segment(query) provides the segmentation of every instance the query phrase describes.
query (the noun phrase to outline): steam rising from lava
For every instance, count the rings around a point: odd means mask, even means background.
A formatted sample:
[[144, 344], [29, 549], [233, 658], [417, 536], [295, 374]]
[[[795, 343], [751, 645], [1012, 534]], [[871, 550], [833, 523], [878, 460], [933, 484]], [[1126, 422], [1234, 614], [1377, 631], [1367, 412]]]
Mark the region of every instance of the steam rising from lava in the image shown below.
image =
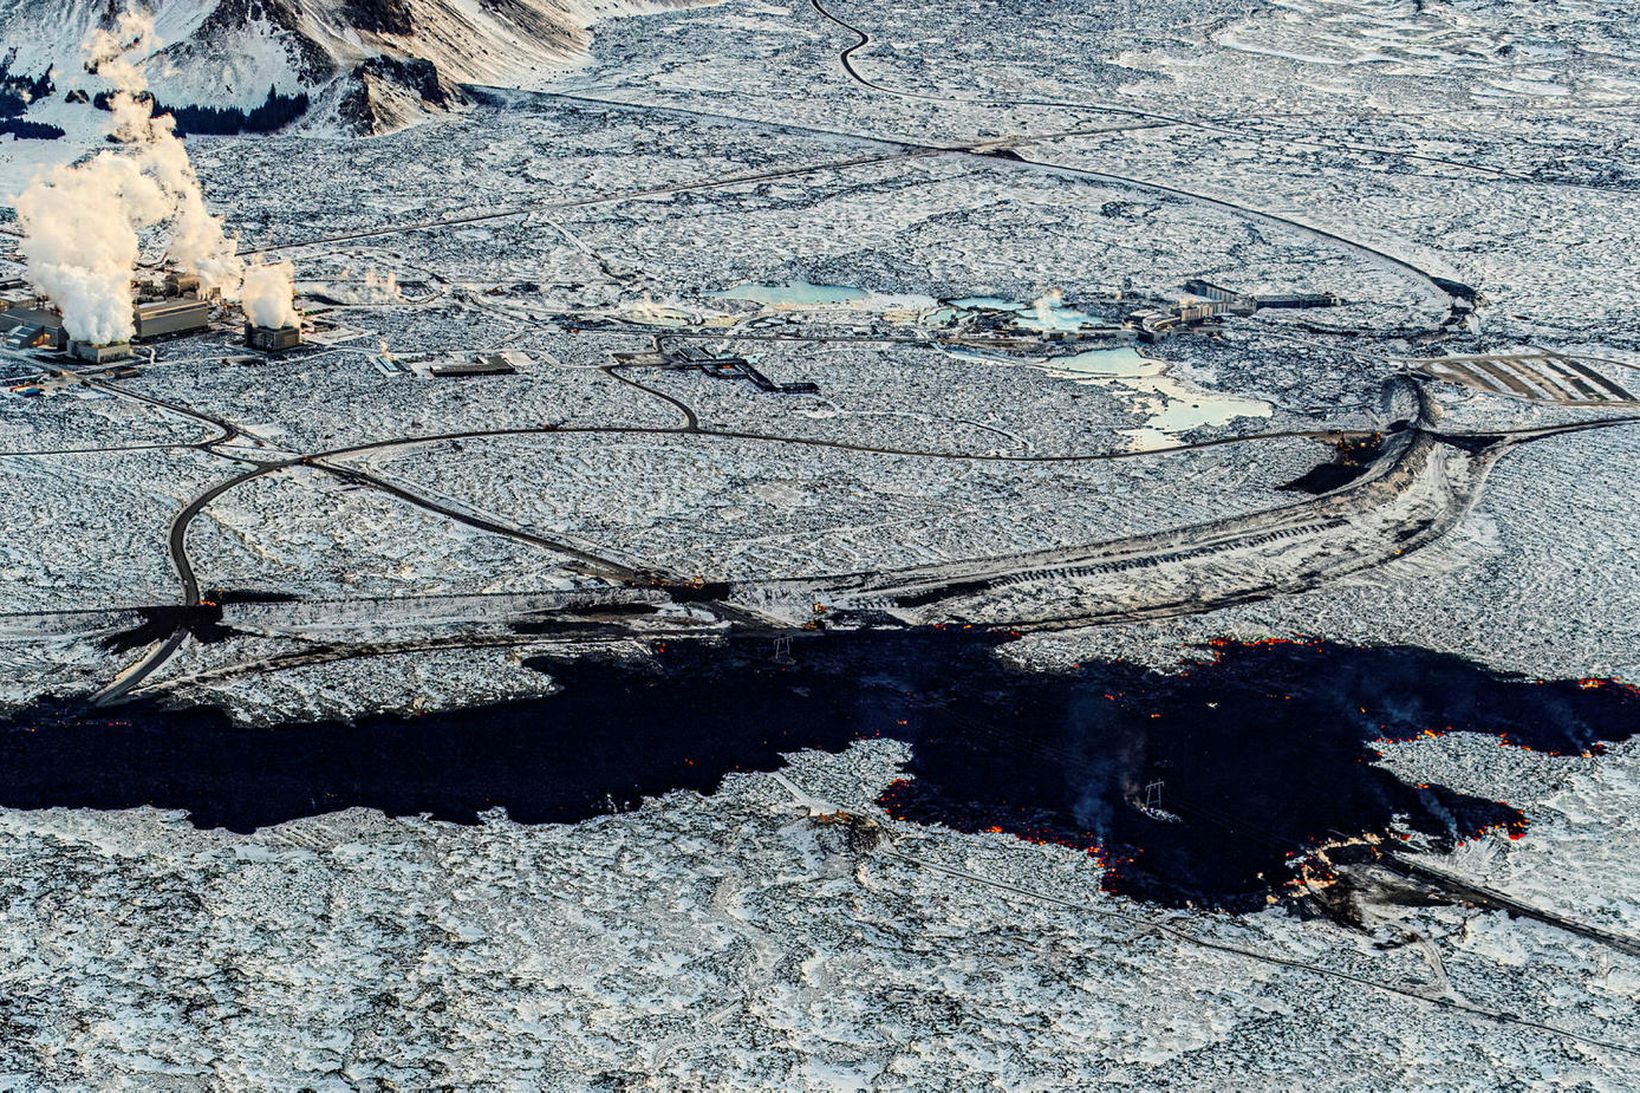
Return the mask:
[[208, 212], [200, 184], [171, 115], [152, 116], [146, 78], [134, 58], [152, 53], [157, 46], [151, 15], [127, 10], [119, 15], [112, 30], [94, 29], [82, 43], [86, 68], [115, 85], [110, 104], [116, 123], [115, 137], [127, 150], [105, 150], [79, 164], [60, 166], [39, 177], [13, 201], [25, 236], [21, 248], [34, 283], [63, 311], [64, 325], [71, 338], [96, 344], [126, 341], [134, 334], [132, 278], [140, 255], [139, 232], [169, 226], [168, 260], [182, 270], [198, 276], [202, 289], [218, 289], [229, 302], [240, 302], [254, 323], [277, 326], [296, 322], [291, 266], [248, 264], [236, 255], [236, 241], [225, 234], [221, 219]]

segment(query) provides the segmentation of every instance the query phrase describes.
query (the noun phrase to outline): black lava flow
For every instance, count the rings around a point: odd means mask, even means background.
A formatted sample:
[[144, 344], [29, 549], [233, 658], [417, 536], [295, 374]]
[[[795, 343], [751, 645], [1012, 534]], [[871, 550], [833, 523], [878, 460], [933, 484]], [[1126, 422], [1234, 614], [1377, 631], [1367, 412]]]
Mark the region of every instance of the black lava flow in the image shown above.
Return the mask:
[[289, 602], [296, 597], [288, 594], [242, 590], [211, 589], [206, 591], [197, 605], [166, 605], [137, 608], [136, 613], [142, 621], [132, 627], [112, 634], [102, 641], [103, 648], [115, 652], [128, 652], [164, 640], [181, 628], [201, 644], [214, 644], [235, 635], [236, 631], [222, 623], [224, 604]]
[[778, 769], [781, 753], [806, 748], [839, 751], [860, 738], [887, 737], [908, 742], [912, 759], [881, 802], [895, 817], [972, 832], [992, 830], [1094, 850], [1110, 865], [1108, 888], [1168, 905], [1256, 907], [1290, 878], [1289, 859], [1320, 843], [1408, 826], [1441, 848], [1494, 827], [1519, 831], [1526, 821], [1514, 807], [1435, 786], [1410, 786], [1376, 764], [1375, 745], [1428, 732], [1475, 731], [1540, 751], [1578, 754], [1640, 732], [1640, 693], [1620, 685], [1581, 681], [1535, 682], [1491, 673], [1461, 659], [1412, 648], [1362, 648], [1316, 643], [1222, 644], [1214, 661], [1166, 676], [1121, 663], [1087, 663], [1066, 674], [1033, 673], [1005, 666], [994, 655], [1000, 636], [964, 629], [798, 635], [789, 656], [775, 656], [768, 638], [659, 646], [650, 662], [532, 660], [563, 686], [552, 696], [491, 707], [256, 729], [233, 725], [220, 710], [124, 706], [113, 715], [39, 706], [0, 723], [0, 807], [183, 808], [196, 825], [242, 831], [355, 806], [469, 824], [496, 807], [520, 823], [575, 822], [672, 790], [714, 791], [728, 772]]

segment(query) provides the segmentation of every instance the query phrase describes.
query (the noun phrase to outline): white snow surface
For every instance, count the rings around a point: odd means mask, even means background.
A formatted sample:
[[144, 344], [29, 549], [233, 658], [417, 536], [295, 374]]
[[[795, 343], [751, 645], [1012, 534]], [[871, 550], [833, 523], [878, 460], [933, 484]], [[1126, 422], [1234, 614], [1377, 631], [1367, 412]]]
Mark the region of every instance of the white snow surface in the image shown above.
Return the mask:
[[[689, 574], [747, 576], [949, 561], [1178, 528], [1300, 501], [1281, 487], [1332, 455], [1325, 439], [1291, 435], [1122, 461], [986, 464], [994, 455], [1105, 456], [1150, 418], [1132, 399], [991, 354], [950, 355], [889, 309], [769, 313], [716, 295], [743, 282], [840, 284], [889, 300], [1044, 294], [1107, 307], [1126, 278], [1161, 291], [1198, 272], [1248, 288], [1338, 292], [1347, 307], [1243, 320], [1147, 350], [1189, 389], [1258, 401], [1272, 416], [1204, 427], [1192, 439], [1384, 427], [1378, 389], [1410, 356], [1547, 347], [1586, 356], [1632, 390], [1640, 381], [1633, 149], [1636, 19], [1609, 4], [1398, 3], [1388, 0], [1102, 5], [826, 4], [872, 33], [852, 81], [837, 56], [854, 38], [803, 0], [745, 0], [604, 23], [588, 56], [586, 26], [639, 6], [412, 0], [415, 41], [346, 29], [340, 2], [161, 3], [150, 79], [165, 99], [250, 106], [272, 85], [342, 97], [336, 74], [373, 55], [431, 59], [448, 78], [538, 90], [478, 93], [466, 113], [375, 139], [189, 139], [210, 201], [245, 244], [292, 257], [309, 297], [311, 351], [246, 364], [236, 321], [156, 346], [137, 376], [102, 389], [52, 381], [38, 399], [0, 391], [0, 701], [93, 693], [129, 662], [98, 643], [180, 593], [166, 536], [180, 508], [249, 464], [361, 445], [333, 462], [486, 519]], [[807, 814], [834, 805], [868, 817], [905, 753], [877, 741], [854, 748], [573, 825], [448, 824], [354, 808], [238, 836], [148, 808], [0, 810], [0, 1087], [24, 1089], [1225, 1088], [1634, 1090], [1635, 1057], [1605, 1045], [1640, 1043], [1640, 960], [1583, 936], [1458, 905], [1380, 909], [1420, 943], [1289, 914], [1166, 913], [1106, 896], [1087, 857], [1010, 838], [890, 824], [892, 843], [857, 852]], [[200, 580], [297, 598], [229, 610], [245, 637], [185, 647], [148, 681], [159, 696], [224, 704], [254, 733], [279, 720], [503, 700], [547, 690], [488, 605], [585, 586], [552, 549], [476, 529], [305, 465], [244, 482], [208, 504], [185, 537]], [[1493, 466], [1477, 502], [1433, 545], [1342, 580], [1192, 617], [1024, 639], [1006, 652], [1042, 667], [1116, 656], [1172, 667], [1214, 634], [1422, 645], [1532, 676], [1640, 675], [1639, 441], [1632, 425], [1533, 441]], [[1613, 933], [1640, 934], [1640, 752], [1632, 741], [1599, 758], [1553, 758], [1454, 735], [1385, 750], [1397, 776], [1509, 801], [1528, 813], [1524, 840], [1488, 836], [1435, 863], [1462, 878]], [[697, 373], [604, 371], [680, 325], [707, 343], [731, 333], [774, 379], [817, 381], [822, 395], [790, 401]], [[18, 72], [57, 63], [75, 86], [79, 38], [104, 6], [91, 0], [0, 0]], [[0, 141], [0, 184], [101, 143], [107, 115], [58, 96], [29, 115], [71, 129], [63, 142]], [[1476, 432], [1587, 419], [1594, 411], [1441, 388], [1449, 428]], [[1438, 325], [1447, 303], [1389, 255], [1479, 286], [1488, 302], [1434, 342], [1385, 332]], [[386, 635], [404, 642], [379, 658], [258, 671], [262, 658]], [[426, 364], [504, 350], [521, 363], [514, 376], [433, 380]], [[1018, 160], [917, 149], [1027, 136]], [[773, 439], [684, 436], [680, 403], [706, 427]], [[217, 430], [176, 405], [232, 421], [242, 435], [210, 446]], [[417, 643], [477, 635], [495, 647], [426, 650]], [[1454, 1008], [1458, 1003], [1552, 1025], [1535, 1029]]]
[[[1640, 961], [1540, 924], [1454, 908], [1404, 911], [1399, 924], [1431, 940], [1450, 990], [1442, 995], [1423, 946], [1378, 946], [1325, 920], [1302, 921], [1277, 910], [1253, 916], [1167, 915], [1103, 895], [1084, 856], [1058, 848], [890, 825], [886, 844], [859, 852], [809, 816], [841, 806], [865, 815], [904, 752], [874, 741], [837, 756], [801, 752], [781, 775], [734, 775], [710, 798], [684, 792], [576, 826], [520, 827], [497, 813], [474, 828], [353, 810], [244, 835], [195, 831], [181, 815], [156, 811], [0, 813], [0, 984], [6, 999], [0, 1066], [23, 1088], [601, 1089], [1290, 1088], [1295, 1070], [1327, 1089], [1522, 1087], [1621, 1091], [1640, 1081], [1636, 1059], [1610, 1048], [1445, 1007], [1423, 996], [1516, 1013], [1590, 1039], [1632, 1044], [1640, 1029]], [[1584, 793], [1634, 814], [1640, 757], [1632, 750], [1544, 792], [1544, 834], [1494, 850], [1481, 876], [1565, 905], [1556, 876], [1600, 862], [1599, 897], [1634, 909], [1635, 856], [1591, 858]]]
[[[382, 55], [431, 61], [445, 76], [456, 81], [512, 85], [558, 73], [585, 52], [595, 20], [672, 6], [671, 0], [512, 0], [506, 3], [482, 3], [477, 0], [411, 0], [407, 3], [351, 4], [346, 0], [259, 0], [153, 0], [156, 48], [142, 63], [161, 100], [204, 105], [257, 106], [271, 85], [283, 91], [315, 86], [367, 59]], [[103, 25], [110, 7], [106, 0], [5, 0], [0, 5], [0, 42], [18, 47], [14, 70], [39, 73], [55, 66], [60, 86], [102, 87], [101, 81], [83, 72], [81, 42], [92, 29]], [[411, 29], [409, 34], [359, 28], [358, 8], [404, 9]]]

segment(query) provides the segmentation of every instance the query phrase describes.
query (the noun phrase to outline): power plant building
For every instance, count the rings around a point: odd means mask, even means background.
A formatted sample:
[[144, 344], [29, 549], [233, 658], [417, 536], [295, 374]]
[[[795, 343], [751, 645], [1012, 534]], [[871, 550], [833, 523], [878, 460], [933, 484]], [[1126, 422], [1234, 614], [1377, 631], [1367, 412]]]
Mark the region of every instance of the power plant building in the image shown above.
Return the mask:
[[45, 301], [28, 286], [27, 282], [20, 278], [9, 278], [0, 281], [0, 311], [18, 309], [33, 309], [42, 307]]
[[280, 353], [299, 346], [302, 340], [300, 326], [294, 325], [273, 328], [247, 323], [245, 327], [245, 340], [248, 347], [266, 353]]
[[74, 358], [88, 363], [99, 364], [128, 359], [133, 355], [130, 344], [125, 342], [101, 345], [77, 341], [72, 341], [69, 346], [69, 352]]
[[45, 348], [60, 349], [65, 347], [68, 341], [61, 317], [54, 312], [33, 308], [13, 308], [0, 312], [0, 344], [9, 349]]
[[172, 271], [165, 276], [164, 283], [164, 291], [166, 296], [173, 297], [191, 296], [197, 298], [201, 296], [201, 279], [196, 275]]
[[[77, 359], [99, 363], [131, 356], [129, 345], [123, 342], [105, 346], [97, 346], [69, 339], [60, 314], [33, 295], [19, 278], [0, 282], [0, 348], [15, 350], [38, 349], [68, 350]], [[147, 340], [172, 335], [202, 332], [209, 329], [212, 315], [211, 303], [198, 297], [199, 280], [191, 275], [174, 273], [167, 278], [166, 290], [193, 291], [196, 295], [141, 300], [134, 305], [132, 314], [135, 340]]]
[[208, 330], [212, 311], [208, 304], [197, 299], [179, 298], [137, 304], [134, 315], [137, 339], [149, 339], [168, 335]]

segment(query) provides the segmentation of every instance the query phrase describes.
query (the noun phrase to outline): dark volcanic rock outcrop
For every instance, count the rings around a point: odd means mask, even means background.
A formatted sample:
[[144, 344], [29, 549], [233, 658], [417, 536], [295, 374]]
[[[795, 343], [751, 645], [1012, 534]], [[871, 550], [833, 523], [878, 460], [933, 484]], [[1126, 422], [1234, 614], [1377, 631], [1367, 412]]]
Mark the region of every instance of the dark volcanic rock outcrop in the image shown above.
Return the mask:
[[[457, 89], [462, 84], [514, 85], [570, 60], [587, 47], [593, 16], [635, 12], [678, 0], [622, 0], [594, 5], [590, 0], [200, 0], [195, 18], [178, 17], [182, 2], [156, 12], [168, 33], [147, 73], [158, 100], [172, 105], [250, 110], [264, 101], [271, 89], [288, 98], [305, 92], [315, 105], [309, 125], [372, 133], [407, 125], [422, 114], [455, 108], [464, 101]], [[80, 42], [89, 29], [109, 26], [116, 6], [105, 0], [15, 0], [0, 6], [0, 50], [16, 45], [27, 70], [75, 72], [81, 69]]]

